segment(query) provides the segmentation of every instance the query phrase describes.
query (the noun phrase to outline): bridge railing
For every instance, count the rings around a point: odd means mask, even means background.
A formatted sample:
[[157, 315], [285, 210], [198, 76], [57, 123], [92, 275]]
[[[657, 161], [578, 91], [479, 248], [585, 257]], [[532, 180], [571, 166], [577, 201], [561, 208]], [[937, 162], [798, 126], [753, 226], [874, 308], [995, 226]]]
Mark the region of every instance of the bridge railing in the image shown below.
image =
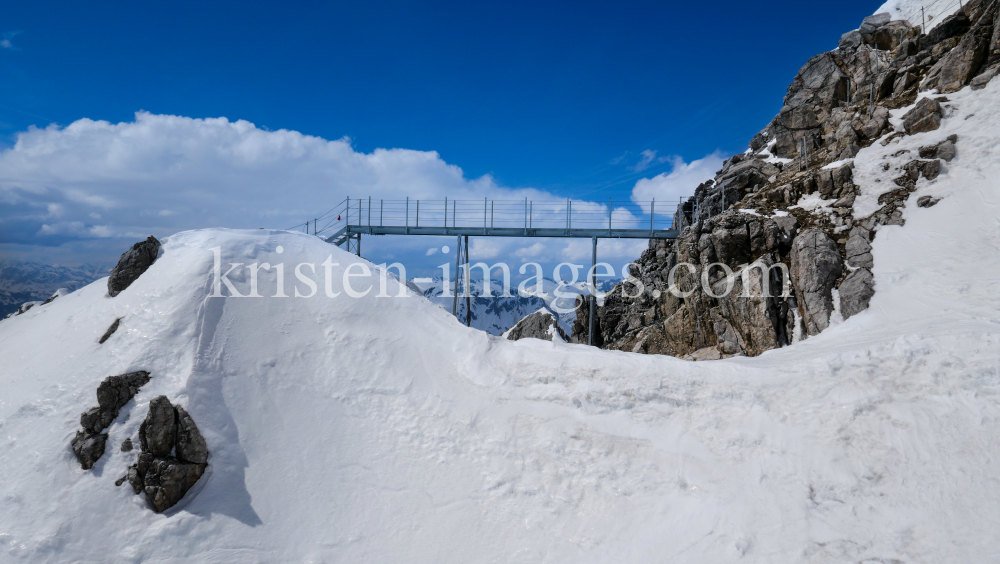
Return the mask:
[[615, 200], [601, 202], [577, 200], [483, 199], [393, 199], [347, 198], [325, 214], [291, 228], [304, 230], [317, 235], [329, 235], [337, 232], [347, 225], [399, 227], [505, 228], [626, 229], [666, 230], [672, 227], [674, 213], [679, 202]]

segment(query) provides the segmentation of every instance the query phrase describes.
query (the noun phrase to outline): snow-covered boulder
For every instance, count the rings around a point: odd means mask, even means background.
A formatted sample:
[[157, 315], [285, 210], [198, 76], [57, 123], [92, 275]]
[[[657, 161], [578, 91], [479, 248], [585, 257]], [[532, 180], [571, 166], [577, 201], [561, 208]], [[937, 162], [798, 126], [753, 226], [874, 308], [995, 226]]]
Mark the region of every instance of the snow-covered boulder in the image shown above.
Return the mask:
[[503, 335], [507, 339], [513, 341], [528, 338], [534, 338], [548, 341], [567, 342], [569, 339], [559, 324], [558, 318], [549, 309], [543, 308], [521, 319]]

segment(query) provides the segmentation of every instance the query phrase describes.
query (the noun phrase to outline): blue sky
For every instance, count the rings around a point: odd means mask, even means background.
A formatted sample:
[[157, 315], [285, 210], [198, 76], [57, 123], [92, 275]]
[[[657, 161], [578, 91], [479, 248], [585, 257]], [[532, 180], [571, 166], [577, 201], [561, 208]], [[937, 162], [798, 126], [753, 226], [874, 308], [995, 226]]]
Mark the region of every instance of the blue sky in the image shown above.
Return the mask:
[[[60, 148], [14, 174], [0, 171], [0, 253], [66, 263], [114, 259], [138, 226], [164, 233], [197, 226], [253, 227], [271, 217], [273, 228], [339, 200], [357, 184], [364, 195], [384, 184], [345, 183], [328, 189], [319, 183], [306, 194], [280, 188], [244, 204], [242, 219], [212, 213], [210, 201], [200, 215], [176, 211], [193, 203], [160, 202], [160, 209], [140, 210], [126, 201], [146, 199], [143, 189], [171, 190], [162, 173], [173, 143], [185, 144], [184, 134], [204, 138], [203, 123], [190, 120], [142, 129], [147, 136], [173, 135], [169, 143], [157, 139], [141, 154], [158, 158], [129, 158], [131, 184], [114, 195], [84, 192], [103, 183], [101, 173], [118, 182], [125, 173], [101, 168], [74, 180], [73, 166], [87, 168], [96, 155], [66, 147], [66, 126], [82, 120], [136, 123], [136, 113], [249, 121], [262, 131], [286, 130], [331, 141], [346, 139], [353, 158], [392, 148], [437, 153], [437, 167], [458, 167], [470, 195], [485, 177], [492, 188], [600, 201], [633, 198], [637, 181], [668, 173], [680, 163], [738, 152], [778, 111], [785, 88], [808, 57], [836, 46], [837, 39], [878, 7], [878, 2], [833, 3], [437, 3], [388, 2], [316, 3], [3, 3], [0, 10], [0, 160], [13, 169], [15, 141], [30, 128], [56, 125], [37, 145]], [[462, 190], [446, 184], [422, 190], [427, 198]], [[142, 212], [158, 221], [126, 221], [119, 216]], [[400, 172], [399, 183], [415, 178]], [[186, 187], [192, 176], [177, 180]]]

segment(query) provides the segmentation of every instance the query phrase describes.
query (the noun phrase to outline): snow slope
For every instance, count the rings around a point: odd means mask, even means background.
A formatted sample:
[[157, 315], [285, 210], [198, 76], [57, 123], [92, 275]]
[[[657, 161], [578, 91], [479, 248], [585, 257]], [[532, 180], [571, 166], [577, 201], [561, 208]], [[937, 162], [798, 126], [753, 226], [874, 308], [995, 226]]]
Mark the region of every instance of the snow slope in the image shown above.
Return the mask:
[[[103, 280], [0, 324], [0, 560], [7, 562], [920, 562], [996, 562], [1000, 556], [1000, 83], [995, 80], [983, 91], [954, 93], [943, 129], [863, 150], [856, 159], [860, 210], [892, 181], [875, 174], [893, 153], [959, 133], [958, 157], [933, 184], [922, 179], [905, 210], [906, 227], [881, 227], [874, 242], [876, 293], [869, 309], [809, 340], [756, 357], [699, 363], [531, 340], [508, 342], [465, 326], [424, 298], [211, 298], [212, 247], [221, 246], [224, 262], [320, 263], [332, 252], [337, 277], [356, 258], [306, 235], [287, 232], [210, 230], [180, 233], [165, 240], [162, 257], [129, 289], [109, 299]], [[177, 508], [158, 516], [125, 486], [113, 486], [135, 454], [117, 450], [124, 437], [134, 436], [150, 399], [162, 394], [188, 408], [212, 449], [209, 472]], [[92, 471], [81, 471], [68, 447], [81, 411], [95, 404], [95, 388], [104, 377], [135, 369], [148, 369], [153, 377], [110, 428], [109, 450]], [[123, 326], [104, 346], [96, 341], [116, 316]], [[944, 198], [932, 209], [913, 205], [925, 193]], [[273, 272], [261, 272], [261, 294], [274, 292]]]
[[924, 32], [928, 32], [942, 22], [949, 16], [961, 9], [964, 0], [887, 0], [874, 14], [889, 12], [893, 20], [908, 20], [912, 26], [925, 26]]

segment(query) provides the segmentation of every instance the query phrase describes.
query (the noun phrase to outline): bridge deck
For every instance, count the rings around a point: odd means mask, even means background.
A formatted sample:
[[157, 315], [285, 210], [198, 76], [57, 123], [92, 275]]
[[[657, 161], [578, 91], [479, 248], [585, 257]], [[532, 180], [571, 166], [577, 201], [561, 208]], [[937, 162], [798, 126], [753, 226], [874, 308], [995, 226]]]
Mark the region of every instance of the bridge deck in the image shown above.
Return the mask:
[[[336, 245], [342, 245], [365, 235], [483, 236], [502, 237], [590, 238], [673, 239], [679, 234], [672, 227], [671, 206], [654, 202], [608, 201], [603, 203], [582, 201], [480, 200], [380, 200], [364, 199], [346, 199], [321, 217], [304, 224], [307, 229]], [[320, 218], [326, 220], [321, 230], [319, 225]]]
[[326, 240], [332, 242], [343, 237], [357, 234], [372, 235], [476, 236], [512, 237], [581, 238], [624, 238], [647, 239], [675, 239], [679, 231], [668, 229], [660, 230], [638, 229], [550, 228], [471, 227], [413, 226], [385, 226], [347, 225]]

